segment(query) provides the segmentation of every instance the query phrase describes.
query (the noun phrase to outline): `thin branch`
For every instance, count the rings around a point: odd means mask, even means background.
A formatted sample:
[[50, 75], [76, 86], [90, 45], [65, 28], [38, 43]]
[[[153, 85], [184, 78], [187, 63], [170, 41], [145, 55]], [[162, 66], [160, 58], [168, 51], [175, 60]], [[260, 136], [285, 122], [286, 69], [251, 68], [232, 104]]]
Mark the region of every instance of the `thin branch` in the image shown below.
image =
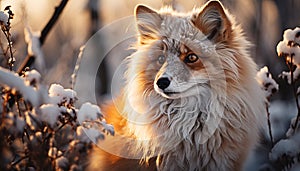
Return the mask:
[[23, 71], [25, 71], [26, 68], [31, 66], [33, 64], [35, 60], [35, 56], [31, 55], [27, 55], [25, 59], [18, 69], [17, 73], [21, 76]]
[[300, 116], [300, 109], [298, 97], [297, 92], [296, 84], [294, 79], [293, 62], [292, 64], [293, 58], [293, 56], [291, 56], [291, 62], [290, 62], [287, 64], [291, 73], [291, 84], [293, 88], [293, 92], [295, 99], [298, 113], [297, 114], [296, 120], [294, 125], [292, 125], [292, 130], [293, 128], [295, 132], [296, 130], [297, 129]]
[[271, 142], [272, 149], [274, 146], [274, 141], [272, 133], [271, 124], [270, 118], [270, 114], [267, 102], [266, 105], [267, 117], [268, 125], [268, 129]]
[[16, 161], [12, 162], [10, 166], [13, 167], [22, 161], [30, 157], [28, 156], [30, 155], [26, 155], [20, 158]]
[[12, 45], [11, 37], [9, 31], [10, 30], [3, 30], [3, 34], [4, 33], [6, 38], [8, 42], [8, 49], [10, 53], [9, 59], [8, 62], [9, 67], [10, 71], [12, 71], [14, 62], [15, 62], [15, 60], [13, 56]]
[[23, 78], [17, 76], [12, 72], [4, 68], [0, 67], [0, 85], [5, 85], [11, 88], [16, 90], [22, 94], [25, 100], [29, 101], [33, 106], [38, 106], [43, 103], [44, 99], [43, 98], [43, 94], [45, 94], [46, 90], [41, 88], [42, 89], [36, 89], [30, 86], [26, 86], [26, 83], [25, 83]]
[[1, 25], [1, 29], [4, 34], [6, 38], [8, 43], [8, 48], [10, 53], [10, 57], [9, 55], [7, 63], [8, 64], [10, 72], [11, 71], [12, 71], [15, 60], [13, 56], [12, 44], [10, 31], [11, 25], [11, 24], [10, 20], [13, 19], [14, 13], [10, 10], [11, 6], [7, 6], [5, 9], [6, 12], [7, 10], [8, 15], [8, 19], [6, 23], [2, 23]]
[[55, 7], [55, 10], [51, 18], [48, 22], [44, 28], [41, 33], [40, 40], [39, 38], [41, 46], [43, 45], [46, 38], [48, 34], [51, 30], [57, 21], [59, 17], [64, 9], [68, 1], [69, 0], [62, 0], [59, 6]]
[[[50, 32], [57, 21], [59, 17], [64, 9], [68, 1], [69, 0], [62, 0], [60, 4], [56, 7], [55, 6], [55, 10], [52, 16], [46, 25], [41, 32], [41, 35], [39, 39], [40, 43], [40, 47], [41, 46], [44, 44], [45, 40], [49, 33]], [[25, 69], [25, 68], [29, 67], [34, 63], [35, 57], [34, 55], [27, 55], [25, 59], [21, 65], [20, 66], [17, 72], [20, 76]]]
[[69, 121], [64, 122], [55, 130], [53, 131], [56, 132], [60, 131], [63, 127], [69, 123], [71, 123], [71, 121], [67, 120]]

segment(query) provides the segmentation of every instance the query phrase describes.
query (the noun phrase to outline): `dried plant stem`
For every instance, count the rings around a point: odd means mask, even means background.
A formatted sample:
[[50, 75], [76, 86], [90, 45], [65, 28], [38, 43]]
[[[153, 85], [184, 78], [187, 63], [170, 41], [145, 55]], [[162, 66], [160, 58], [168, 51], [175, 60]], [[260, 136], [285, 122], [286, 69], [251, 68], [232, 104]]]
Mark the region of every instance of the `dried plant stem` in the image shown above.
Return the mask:
[[75, 88], [75, 84], [77, 76], [79, 69], [83, 54], [85, 47], [84, 45], [80, 47], [80, 49], [76, 63], [75, 68], [71, 77], [71, 88], [73, 89]]
[[[10, 31], [11, 25], [11, 21], [9, 20], [13, 19], [14, 14], [11, 10], [10, 7], [12, 6], [6, 6], [4, 10], [7, 11], [8, 15], [8, 19], [6, 23], [1, 22], [1, 29], [5, 36], [7, 40], [8, 44], [7, 51], [8, 49], [10, 53], [10, 57], [9, 55], [7, 63], [10, 71], [14, 70], [13, 69], [13, 67], [15, 60], [13, 56], [12, 44]], [[6, 57], [7, 52], [3, 51]]]
[[55, 7], [55, 10], [51, 18], [41, 32], [41, 35], [39, 39], [40, 40], [40, 44], [43, 45], [46, 38], [48, 34], [51, 30], [57, 21], [59, 17], [64, 9], [68, 1], [69, 0], [62, 0], [60, 4], [58, 5], [60, 6]]
[[267, 102], [266, 104], [267, 118], [268, 125], [268, 129], [271, 142], [272, 149], [274, 145], [274, 141], [272, 133], [271, 123], [270, 118], [270, 114], [268, 106], [269, 106]]
[[8, 62], [9, 70], [12, 71], [13, 67], [14, 60], [12, 47], [12, 43], [10, 35], [9, 30], [3, 30], [3, 34], [4, 33], [8, 43], [8, 47], [10, 54]]
[[30, 155], [26, 155], [22, 157], [16, 161], [12, 162], [10, 166], [13, 167], [22, 161], [30, 157], [28, 156]]
[[293, 92], [295, 99], [298, 113], [297, 114], [296, 120], [294, 125], [291, 125], [292, 129], [296, 130], [298, 128], [298, 124], [300, 116], [300, 109], [298, 97], [297, 92], [296, 86], [294, 78], [293, 67], [293, 62], [292, 64], [293, 58], [293, 56], [291, 56], [291, 62], [287, 62], [288, 67], [291, 73], [291, 83], [293, 90]]
[[[41, 32], [41, 35], [39, 39], [40, 43], [40, 45], [41, 47], [44, 43], [47, 36], [57, 21], [59, 17], [64, 9], [68, 1], [69, 0], [62, 0], [60, 4], [56, 7], [55, 6], [55, 10], [52, 16], [46, 25]], [[20, 76], [25, 69], [25, 68], [29, 67], [34, 63], [35, 57], [34, 55], [27, 55], [25, 59], [18, 69], [18, 73]]]
[[300, 109], [298, 97], [297, 92], [295, 85], [294, 83], [293, 88], [293, 90], [295, 98], [297, 109], [298, 113], [297, 114], [296, 120], [294, 125], [292, 125], [292, 127], [295, 131], [297, 129], [300, 116]]

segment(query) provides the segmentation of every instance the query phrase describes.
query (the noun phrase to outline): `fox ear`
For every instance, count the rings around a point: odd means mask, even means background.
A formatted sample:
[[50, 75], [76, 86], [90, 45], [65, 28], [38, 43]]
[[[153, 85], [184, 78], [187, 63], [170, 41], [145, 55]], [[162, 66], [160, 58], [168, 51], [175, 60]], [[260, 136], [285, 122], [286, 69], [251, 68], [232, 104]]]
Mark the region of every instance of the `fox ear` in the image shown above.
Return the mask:
[[201, 30], [207, 37], [209, 39], [215, 42], [224, 41], [228, 40], [230, 38], [231, 30], [231, 24], [227, 16], [226, 15], [222, 5], [219, 1], [209, 1], [204, 7], [200, 13], [196, 14], [195, 19], [194, 17], [193, 22], [197, 28]]
[[138, 5], [135, 9], [135, 15], [137, 26], [137, 28], [140, 34], [139, 41], [142, 44], [146, 42], [146, 41], [150, 39], [154, 39], [158, 37], [158, 34], [162, 20], [161, 16], [154, 10], [146, 6], [142, 5]]

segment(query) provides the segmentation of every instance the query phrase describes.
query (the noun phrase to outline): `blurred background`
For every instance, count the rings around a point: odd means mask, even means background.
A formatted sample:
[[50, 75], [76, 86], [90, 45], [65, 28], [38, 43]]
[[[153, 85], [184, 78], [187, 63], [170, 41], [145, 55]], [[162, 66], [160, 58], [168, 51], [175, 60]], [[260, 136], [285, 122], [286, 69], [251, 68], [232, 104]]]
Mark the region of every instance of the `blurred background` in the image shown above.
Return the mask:
[[[86, 43], [93, 34], [97, 32], [100, 28], [125, 17], [132, 16], [136, 5], [141, 3], [149, 6], [155, 9], [158, 9], [165, 5], [171, 6], [178, 11], [185, 12], [189, 11], [204, 4], [207, 0], [108, 0], [69, 0], [67, 5], [56, 24], [48, 36], [42, 48], [45, 66], [39, 70], [42, 74], [43, 82], [48, 85], [52, 83], [60, 83], [66, 88], [71, 87], [71, 76], [73, 72], [79, 52], [79, 48]], [[288, 70], [283, 59], [279, 58], [276, 53], [276, 47], [279, 41], [281, 41], [284, 30], [289, 28], [293, 29], [300, 25], [300, 0], [221, 0], [226, 8], [235, 16], [237, 21], [242, 25], [246, 35], [253, 45], [251, 49], [252, 56], [260, 68], [264, 66], [268, 66], [270, 71], [275, 79], [279, 84], [280, 91], [273, 97], [270, 110], [272, 123], [272, 127], [275, 141], [285, 137], [285, 133], [289, 126], [290, 120], [297, 113], [295, 103], [290, 86], [283, 80], [277, 77], [284, 70]], [[4, 10], [7, 5], [11, 5], [11, 9], [15, 14], [12, 24], [11, 32], [15, 59], [16, 57], [15, 71], [25, 58], [27, 53], [27, 45], [24, 39], [24, 28], [27, 27], [31, 28], [32, 32], [40, 32], [51, 17], [56, 7], [62, 0], [0, 0], [0, 10]], [[97, 96], [110, 94], [111, 80], [115, 70], [124, 58], [130, 54], [133, 50], [128, 50], [129, 44], [133, 41], [132, 39], [120, 43], [109, 52], [98, 69], [97, 90]], [[268, 156], [270, 149], [268, 146], [264, 146], [255, 153], [249, 165], [268, 163]], [[105, 45], [110, 41], [104, 38], [99, 40], [99, 52], [105, 49]], [[3, 57], [0, 57], [0, 62], [3, 66], [6, 62]], [[4, 35], [0, 34], [0, 40], [6, 43]], [[255, 167], [248, 170], [258, 170]], [[33, 67], [39, 68], [35, 64]], [[268, 141], [267, 134], [265, 140]]]

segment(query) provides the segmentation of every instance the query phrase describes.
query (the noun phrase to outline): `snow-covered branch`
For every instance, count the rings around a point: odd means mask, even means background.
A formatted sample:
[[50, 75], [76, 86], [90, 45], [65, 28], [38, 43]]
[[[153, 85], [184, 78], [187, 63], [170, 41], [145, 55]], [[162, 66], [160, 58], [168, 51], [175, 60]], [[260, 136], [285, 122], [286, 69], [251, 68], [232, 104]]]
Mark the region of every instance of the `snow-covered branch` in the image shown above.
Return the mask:
[[28, 85], [28, 80], [27, 82], [24, 78], [20, 77], [15, 73], [1, 67], [0, 68], [0, 84], [9, 88], [15, 90], [19, 92], [23, 95], [24, 99], [28, 101], [35, 107], [40, 105], [43, 104], [43, 103], [47, 97], [47, 94], [45, 89], [43, 86], [36, 88], [29, 86]]

